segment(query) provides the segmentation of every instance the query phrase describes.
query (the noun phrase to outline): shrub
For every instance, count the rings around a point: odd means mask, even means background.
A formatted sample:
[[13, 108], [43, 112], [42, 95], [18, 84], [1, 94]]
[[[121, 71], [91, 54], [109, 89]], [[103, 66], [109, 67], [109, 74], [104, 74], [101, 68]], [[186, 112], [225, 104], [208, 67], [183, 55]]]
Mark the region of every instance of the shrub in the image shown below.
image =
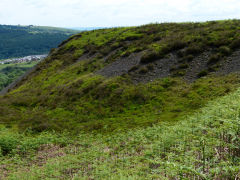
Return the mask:
[[184, 57], [184, 50], [179, 50], [181, 51], [178, 51], [176, 55], [180, 58]]
[[189, 47], [185, 50], [185, 55], [197, 55], [201, 53], [202, 51], [203, 53], [203, 49], [201, 45], [193, 45]]
[[220, 66], [221, 65], [216, 64], [215, 65], [208, 67], [208, 72], [214, 72], [218, 70]]
[[186, 42], [179, 40], [177, 40], [169, 44], [169, 49], [171, 49], [173, 51], [181, 49], [182, 49], [188, 44]]
[[221, 46], [218, 50], [220, 54], [221, 53], [223, 56], [227, 56], [231, 54], [231, 49], [229, 47], [225, 46]]
[[206, 76], [208, 73], [208, 71], [207, 70], [203, 70], [197, 74], [197, 77], [200, 77], [198, 78]]
[[131, 52], [127, 51], [125, 51], [122, 55], [122, 57], [126, 57], [130, 56]]
[[172, 51], [174, 50], [170, 48], [172, 48], [172, 47], [168, 45], [163, 47], [159, 50], [159, 52], [158, 53], [160, 57], [163, 57]]
[[154, 70], [154, 65], [151, 63], [152, 64], [148, 64], [147, 67], [148, 70]]
[[[113, 47], [110, 46], [106, 46], [99, 51], [103, 56], [109, 55], [108, 54], [113, 50], [111, 48]], [[94, 53], [96, 52], [94, 50], [89, 51], [91, 52], [92, 51]]]
[[156, 61], [156, 60], [161, 58], [162, 56], [158, 53], [155, 51], [147, 51], [149, 52], [145, 52], [141, 58], [140, 62], [143, 63], [148, 63]]
[[139, 67], [140, 66], [134, 65], [136, 66], [132, 66], [129, 70], [128, 72], [136, 71]]
[[216, 40], [211, 43], [213, 44], [209, 44], [216, 47], [225, 46], [223, 45], [227, 45], [231, 42], [226, 38], [223, 38]]
[[185, 60], [188, 62], [191, 62], [194, 58], [194, 56], [190, 54], [190, 55], [185, 56], [184, 59]]
[[174, 72], [173, 75], [175, 77], [183, 76], [187, 73], [186, 72], [185, 70], [178, 70]]
[[162, 37], [158, 35], [153, 38], [153, 42], [159, 41], [163, 38]]
[[123, 40], [128, 41], [138, 40], [142, 38], [143, 36], [139, 34], [135, 34], [137, 35], [133, 35], [125, 37], [126, 38]]
[[144, 67], [142, 67], [139, 71], [139, 73], [144, 74], [146, 74], [148, 72], [148, 68]]
[[189, 67], [189, 65], [185, 63], [186, 64], [181, 64], [179, 65], [179, 69], [185, 69]]
[[219, 60], [220, 62], [221, 56], [218, 52], [218, 54], [215, 54], [210, 57], [207, 64], [208, 64], [208, 65], [217, 63]]
[[18, 141], [17, 137], [5, 135], [6, 136], [2, 136], [0, 139], [0, 154], [5, 155], [6, 155], [12, 152], [12, 150], [16, 148], [18, 143]]
[[240, 39], [236, 39], [235, 41], [234, 39], [230, 45], [230, 48], [234, 50], [235, 49], [239, 48], [240, 46]]
[[171, 67], [170, 70], [170, 72], [176, 71], [177, 69], [177, 67], [173, 66], [175, 67]]
[[112, 49], [110, 50], [115, 50], [119, 48], [120, 46], [121, 48], [121, 44], [117, 42], [113, 44], [112, 44], [110, 48]]

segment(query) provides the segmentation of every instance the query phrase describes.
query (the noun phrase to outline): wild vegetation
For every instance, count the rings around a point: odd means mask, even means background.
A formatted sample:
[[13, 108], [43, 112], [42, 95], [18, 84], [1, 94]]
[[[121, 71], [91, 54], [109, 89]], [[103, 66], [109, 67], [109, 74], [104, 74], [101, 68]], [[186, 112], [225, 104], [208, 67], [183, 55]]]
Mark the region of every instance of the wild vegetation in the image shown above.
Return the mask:
[[139, 128], [125, 132], [119, 132], [107, 135], [86, 133], [80, 132], [75, 136], [71, 136], [67, 134], [46, 133], [34, 134], [30, 131], [26, 131], [25, 134], [18, 134], [2, 127], [0, 131], [0, 146], [2, 150], [0, 165], [1, 178], [5, 177], [11, 179], [120, 179], [240, 179], [240, 173], [239, 131], [240, 126], [239, 119], [239, 106], [240, 90], [237, 91], [217, 100], [213, 101], [193, 115], [184, 118], [180, 121], [174, 124], [166, 122], [146, 128]]
[[62, 41], [68, 38], [73, 34], [76, 34], [78, 31], [71, 30], [59, 28], [46, 27], [32, 26], [18, 26], [4, 25], [0, 25], [0, 60], [15, 57], [21, 57], [31, 55], [43, 54], [47, 54], [50, 50], [51, 48], [55, 48]]
[[28, 70], [32, 68], [33, 66], [37, 64], [37, 62], [31, 62], [27, 63], [11, 64], [0, 64], [0, 91], [4, 88], [8, 86], [9, 84], [13, 82], [20, 77]]
[[235, 20], [198, 23], [175, 23], [153, 24], [137, 27], [104, 29], [80, 33], [62, 42], [58, 48], [52, 50], [49, 56], [37, 65], [35, 70], [19, 82], [16, 87], [6, 94], [0, 97], [0, 121], [2, 125], [0, 132], [1, 161], [0, 168], [3, 178], [16, 179], [168, 179], [238, 179], [240, 170], [239, 113], [239, 79], [240, 20]]

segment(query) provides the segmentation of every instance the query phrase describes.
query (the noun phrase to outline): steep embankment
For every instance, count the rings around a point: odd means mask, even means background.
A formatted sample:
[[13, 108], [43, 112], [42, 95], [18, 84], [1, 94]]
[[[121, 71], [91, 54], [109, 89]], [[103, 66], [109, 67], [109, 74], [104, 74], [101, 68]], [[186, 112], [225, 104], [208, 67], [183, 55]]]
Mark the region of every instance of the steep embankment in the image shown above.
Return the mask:
[[73, 132], [84, 131], [94, 131], [111, 132], [119, 129], [124, 130], [141, 126], [147, 126], [161, 122], [175, 122], [185, 115], [190, 114], [204, 105], [210, 100], [236, 89], [239, 83], [239, 74], [230, 74], [238, 71], [240, 67], [239, 57], [240, 39], [240, 20], [225, 21], [200, 23], [187, 23], [177, 24], [173, 23], [159, 24], [153, 24], [139, 27], [106, 29], [80, 33], [63, 42], [57, 49], [53, 50], [47, 58], [37, 66], [35, 70], [22, 80], [15, 89], [0, 99], [0, 121], [9, 124], [17, 124], [20, 129], [32, 128], [33, 130], [40, 131], [48, 129], [62, 130], [67, 129]]

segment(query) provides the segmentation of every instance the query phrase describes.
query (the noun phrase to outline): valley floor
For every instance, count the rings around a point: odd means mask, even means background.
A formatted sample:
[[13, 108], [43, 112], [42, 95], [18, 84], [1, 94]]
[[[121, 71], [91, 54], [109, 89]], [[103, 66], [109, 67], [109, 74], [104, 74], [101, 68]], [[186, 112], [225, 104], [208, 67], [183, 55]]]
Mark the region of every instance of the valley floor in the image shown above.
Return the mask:
[[213, 101], [193, 115], [187, 117], [173, 125], [163, 123], [146, 128], [141, 128], [107, 135], [84, 133], [79, 132], [76, 136], [67, 134], [47, 133], [42, 133], [37, 135], [27, 131], [23, 134], [17, 133], [12, 129], [7, 129], [3, 127], [0, 130], [0, 179], [110, 179], [217, 179], [240, 179], [240, 105], [240, 88], [236, 91], [228, 95], [217, 99]]

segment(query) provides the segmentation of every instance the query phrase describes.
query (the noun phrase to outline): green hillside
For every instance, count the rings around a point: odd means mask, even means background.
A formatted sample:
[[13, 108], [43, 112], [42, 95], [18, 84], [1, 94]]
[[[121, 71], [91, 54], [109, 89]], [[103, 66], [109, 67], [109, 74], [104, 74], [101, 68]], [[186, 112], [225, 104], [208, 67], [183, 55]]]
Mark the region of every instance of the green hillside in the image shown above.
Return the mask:
[[52, 50], [49, 56], [38, 64], [35, 70], [18, 82], [7, 94], [3, 94], [0, 98], [0, 120], [2, 127], [0, 134], [0, 145], [2, 153], [2, 160], [0, 166], [3, 176], [12, 179], [117, 179], [238, 179], [240, 167], [240, 154], [238, 104], [240, 76], [240, 20], [235, 20], [198, 23], [175, 23], [153, 24], [137, 27], [103, 29], [80, 33], [62, 42], [57, 48]]
[[70, 30], [61, 28], [48, 27], [34, 26], [20, 26], [4, 25], [0, 25], [0, 60], [15, 57], [21, 57], [29, 55], [42, 54], [47, 54], [50, 50], [51, 48], [55, 48], [62, 41], [68, 38], [73, 34], [75, 34], [79, 31]]

